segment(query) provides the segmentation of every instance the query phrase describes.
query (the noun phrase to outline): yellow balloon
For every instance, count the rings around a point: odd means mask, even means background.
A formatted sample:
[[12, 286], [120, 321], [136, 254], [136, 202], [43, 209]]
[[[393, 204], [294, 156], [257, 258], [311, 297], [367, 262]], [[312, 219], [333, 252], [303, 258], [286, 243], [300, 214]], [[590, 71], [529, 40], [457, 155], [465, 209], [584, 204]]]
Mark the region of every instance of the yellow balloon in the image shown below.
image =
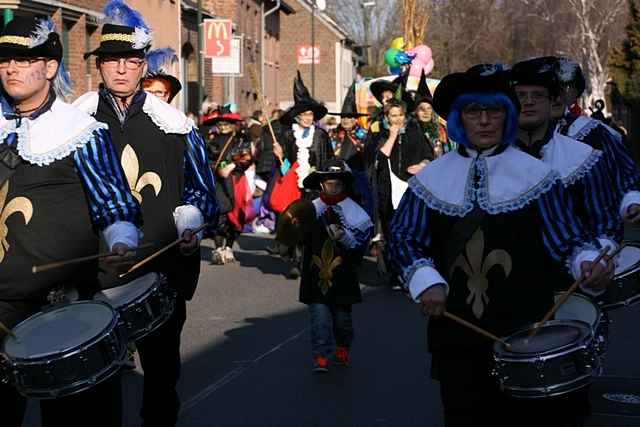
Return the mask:
[[393, 48], [401, 50], [403, 49], [405, 44], [404, 39], [403, 37], [399, 37], [392, 40], [390, 47]]

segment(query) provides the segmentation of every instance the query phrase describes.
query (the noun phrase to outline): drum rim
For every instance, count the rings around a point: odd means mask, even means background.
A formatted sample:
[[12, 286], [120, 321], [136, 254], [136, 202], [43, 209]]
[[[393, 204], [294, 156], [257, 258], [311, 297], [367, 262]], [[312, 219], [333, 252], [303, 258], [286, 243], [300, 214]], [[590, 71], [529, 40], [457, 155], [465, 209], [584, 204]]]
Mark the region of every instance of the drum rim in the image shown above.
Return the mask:
[[50, 306], [38, 312], [18, 323], [14, 328], [15, 329], [24, 323], [32, 319], [58, 309], [75, 305], [94, 303], [100, 304], [108, 308], [113, 314], [111, 321], [98, 333], [90, 340], [84, 343], [68, 348], [67, 350], [52, 352], [34, 357], [26, 358], [13, 356], [6, 351], [6, 343], [8, 339], [14, 339], [7, 334], [2, 341], [1, 349], [8, 359], [10, 364], [19, 364], [23, 365], [36, 364], [50, 359], [54, 356], [59, 355], [70, 356], [76, 354], [79, 350], [93, 345], [106, 336], [111, 331], [118, 327], [120, 316], [118, 312], [111, 306], [101, 301], [89, 300], [83, 300], [66, 304]]
[[593, 375], [593, 369], [590, 373], [586, 373], [578, 377], [571, 381], [567, 381], [563, 383], [546, 387], [529, 387], [509, 386], [501, 383], [501, 387], [505, 392], [514, 397], [528, 399], [536, 399], [560, 396], [580, 389], [588, 386], [592, 383]]
[[[123, 304], [118, 306], [114, 306], [108, 298], [104, 293], [104, 292], [112, 289], [116, 289], [120, 287], [124, 287], [130, 284], [132, 282], [118, 286], [106, 289], [100, 291], [95, 293], [92, 297], [94, 301], [98, 301], [103, 302], [108, 304], [117, 311], [131, 307], [131, 305], [138, 304], [156, 289], [165, 282], [162, 275], [156, 272], [150, 272], [133, 280], [136, 280], [154, 273], [156, 280], [143, 292], [138, 296]], [[102, 294], [107, 300], [96, 299], [96, 295]]]
[[[616, 280], [624, 278], [639, 271], [640, 271], [640, 260], [633, 264], [628, 268], [621, 272], [613, 275], [613, 280]], [[640, 241], [635, 240], [631, 241], [622, 241], [628, 247], [632, 247], [640, 249]]]
[[[550, 350], [526, 353], [519, 353], [508, 351], [501, 342], [494, 343], [494, 353], [495, 357], [505, 361], [520, 361], [542, 359], [552, 356], [556, 357], [566, 353], [570, 349], [578, 348], [584, 346], [593, 340], [594, 334], [593, 327], [588, 323], [580, 320], [566, 319], [560, 319], [558, 320], [551, 320], [544, 323], [541, 328], [548, 326], [558, 325], [575, 326], [579, 329], [583, 328], [586, 333], [570, 343], [561, 346]], [[508, 343], [510, 339], [518, 335], [531, 330], [536, 324], [530, 324], [503, 338], [504, 341]]]
[[[602, 311], [605, 309], [595, 302], [589, 297], [585, 295], [578, 293], [572, 293], [568, 298], [576, 297], [585, 301], [589, 304], [593, 306], [595, 309], [596, 314], [596, 318], [594, 323], [591, 327], [594, 331], [600, 323], [602, 319]], [[554, 297], [563, 295], [566, 292], [562, 291], [557, 291], [559, 292], [554, 292]], [[573, 320], [571, 319], [553, 319], [556, 320]], [[562, 306], [557, 310], [559, 311]], [[578, 318], [574, 320], [579, 320]]]

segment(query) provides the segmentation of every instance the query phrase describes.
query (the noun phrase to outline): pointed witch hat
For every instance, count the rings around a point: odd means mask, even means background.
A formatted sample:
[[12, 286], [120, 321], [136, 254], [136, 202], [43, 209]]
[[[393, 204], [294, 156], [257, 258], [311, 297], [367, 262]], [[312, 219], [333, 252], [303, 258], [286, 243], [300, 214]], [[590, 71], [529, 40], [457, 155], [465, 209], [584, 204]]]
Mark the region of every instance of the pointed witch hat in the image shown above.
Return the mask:
[[369, 115], [365, 113], [359, 113], [357, 110], [355, 91], [355, 81], [349, 89], [344, 99], [341, 111], [340, 113], [327, 113], [333, 115], [337, 115], [343, 118], [357, 118]]
[[314, 115], [314, 121], [317, 121], [323, 118], [327, 113], [327, 108], [321, 103], [312, 98], [308, 90], [304, 84], [299, 70], [294, 81], [293, 89], [294, 105], [287, 109], [280, 119], [281, 123], [290, 124], [294, 122], [296, 116], [306, 111], [312, 111]]
[[423, 70], [415, 96], [414, 103], [415, 107], [424, 102], [425, 102], [431, 105], [433, 104], [433, 97], [431, 93], [427, 84], [426, 77]]

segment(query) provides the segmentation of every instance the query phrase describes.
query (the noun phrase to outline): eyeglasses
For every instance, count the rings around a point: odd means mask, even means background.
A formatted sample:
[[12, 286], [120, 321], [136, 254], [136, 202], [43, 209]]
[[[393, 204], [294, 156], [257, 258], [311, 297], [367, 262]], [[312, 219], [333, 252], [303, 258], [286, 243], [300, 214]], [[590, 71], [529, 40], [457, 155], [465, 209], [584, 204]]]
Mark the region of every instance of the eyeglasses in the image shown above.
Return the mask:
[[505, 107], [498, 105], [486, 105], [473, 103], [469, 104], [462, 109], [462, 113], [467, 117], [471, 119], [475, 119], [480, 118], [483, 111], [486, 112], [488, 117], [492, 119], [496, 119], [502, 117], [506, 112]]
[[528, 92], [524, 91], [515, 91], [516, 95], [520, 103], [526, 102], [530, 100], [533, 103], [537, 103], [542, 101], [546, 99], [550, 99], [548, 92], [542, 91], [532, 91]]
[[46, 60], [46, 58], [39, 57], [37, 58], [8, 58], [0, 58], [0, 69], [8, 68], [13, 60], [14, 64], [15, 62], [16, 67], [21, 68], [26, 68], [30, 67], [33, 63]]
[[100, 63], [105, 67], [111, 68], [115, 68], [119, 66], [123, 62], [126, 69], [131, 70], [135, 70], [139, 68], [144, 64], [144, 60], [137, 58], [108, 57], [100, 59]]

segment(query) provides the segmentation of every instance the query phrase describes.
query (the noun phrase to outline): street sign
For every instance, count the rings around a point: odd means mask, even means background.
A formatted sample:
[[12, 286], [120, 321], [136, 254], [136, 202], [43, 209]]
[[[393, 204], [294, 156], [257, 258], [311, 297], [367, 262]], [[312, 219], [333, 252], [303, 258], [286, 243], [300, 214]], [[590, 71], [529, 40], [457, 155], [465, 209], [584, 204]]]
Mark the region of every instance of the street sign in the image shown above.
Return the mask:
[[316, 64], [320, 64], [320, 48], [316, 46], [313, 51], [311, 46], [299, 46], [297, 50], [297, 61], [298, 65], [309, 65], [313, 63]]
[[230, 57], [212, 57], [212, 74], [215, 75], [232, 76], [241, 77], [243, 74], [243, 54], [242, 56], [243, 37], [233, 37], [230, 42]]
[[227, 19], [205, 19], [203, 23], [204, 43], [204, 51], [205, 57], [220, 58], [229, 58], [231, 54], [232, 28], [232, 21]]

